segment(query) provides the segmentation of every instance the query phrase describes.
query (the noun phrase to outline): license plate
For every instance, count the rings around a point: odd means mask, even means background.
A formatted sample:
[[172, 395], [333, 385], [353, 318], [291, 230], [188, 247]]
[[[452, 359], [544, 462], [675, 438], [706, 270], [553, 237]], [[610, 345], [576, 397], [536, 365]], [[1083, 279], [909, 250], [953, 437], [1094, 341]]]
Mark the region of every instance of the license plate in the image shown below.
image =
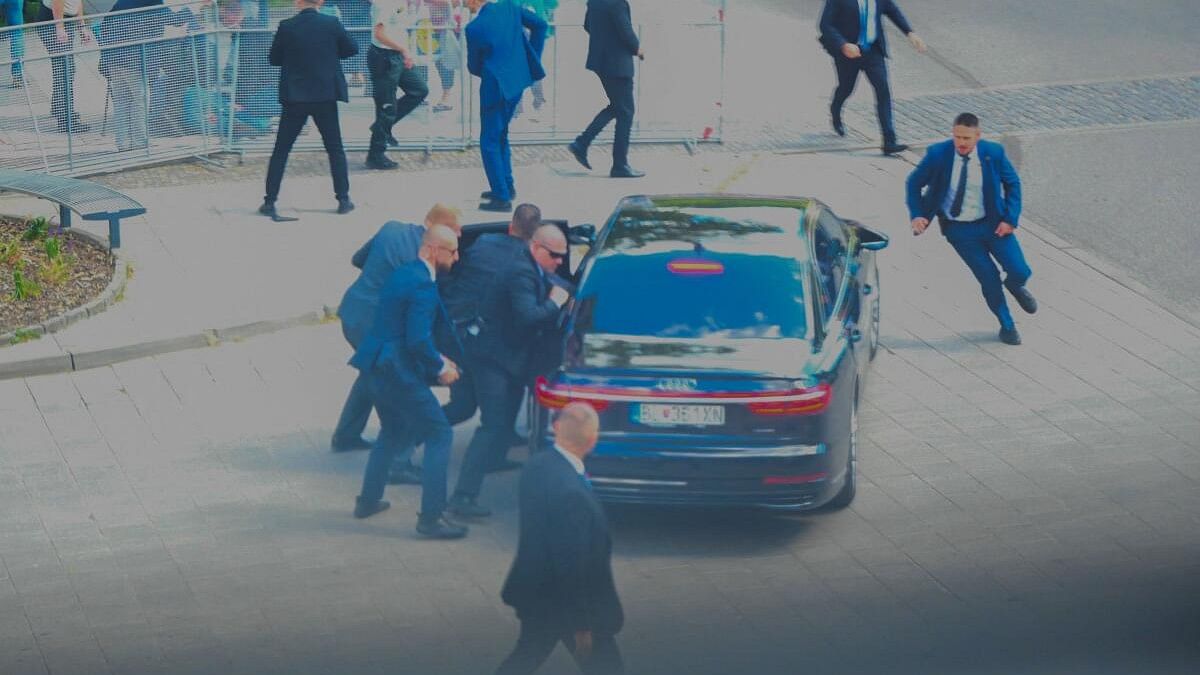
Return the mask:
[[674, 426], [678, 425], [699, 426], [719, 426], [725, 424], [725, 406], [713, 405], [655, 404], [640, 404], [635, 408], [633, 417], [636, 422], [647, 425], [660, 426]]

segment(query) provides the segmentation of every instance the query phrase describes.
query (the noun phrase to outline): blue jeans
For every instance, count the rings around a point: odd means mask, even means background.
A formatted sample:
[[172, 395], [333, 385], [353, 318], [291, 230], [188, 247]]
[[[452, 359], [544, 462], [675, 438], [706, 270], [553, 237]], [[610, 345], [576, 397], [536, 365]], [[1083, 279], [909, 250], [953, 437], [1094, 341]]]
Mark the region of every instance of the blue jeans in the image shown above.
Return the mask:
[[514, 181], [512, 173], [511, 156], [508, 134], [509, 124], [521, 98], [516, 98], [481, 108], [480, 152], [489, 187], [495, 199], [502, 201], [512, 200]]
[[453, 431], [435, 397], [428, 387], [413, 389], [392, 384], [391, 379], [374, 371], [367, 376], [371, 396], [381, 419], [381, 436], [393, 436], [403, 441], [399, 443], [376, 443], [370, 452], [365, 470], [360, 500], [366, 503], [374, 503], [382, 498], [397, 447], [409, 447], [424, 443], [425, 447], [423, 464], [421, 519], [437, 519], [445, 509], [446, 501], [448, 462], [453, 440]]
[[[11, 71], [14, 78], [22, 76], [24, 49], [24, 29], [14, 28], [5, 32], [10, 41]], [[7, 26], [12, 27], [20, 26], [25, 23], [23, 13], [24, 0], [0, 0], [0, 7], [3, 11]]]
[[[980, 284], [982, 293], [989, 308], [997, 317], [1003, 330], [1015, 327], [1004, 296], [1003, 287], [1007, 286], [1011, 290], [1023, 287], [1032, 274], [1015, 233], [1001, 238], [994, 233], [995, 226], [984, 222], [959, 223], [950, 221], [944, 229], [946, 238], [970, 269]], [[1007, 276], [1002, 283], [997, 263]]]

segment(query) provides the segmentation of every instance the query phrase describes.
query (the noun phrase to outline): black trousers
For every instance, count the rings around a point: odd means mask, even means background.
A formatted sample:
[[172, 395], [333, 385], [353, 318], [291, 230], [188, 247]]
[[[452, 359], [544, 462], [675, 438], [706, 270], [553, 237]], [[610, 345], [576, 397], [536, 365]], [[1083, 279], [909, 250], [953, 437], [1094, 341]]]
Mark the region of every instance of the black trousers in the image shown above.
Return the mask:
[[337, 101], [316, 103], [289, 103], [283, 105], [276, 140], [267, 171], [265, 201], [274, 203], [278, 196], [288, 157], [296, 139], [309, 118], [313, 119], [321, 136], [329, 161], [335, 196], [338, 200], [349, 199], [349, 183], [347, 163], [340, 130]]
[[[394, 125], [418, 106], [429, 95], [425, 76], [415, 67], [406, 69], [401, 53], [373, 46], [368, 50], [367, 63], [371, 78], [375, 108], [375, 120], [370, 128], [371, 133], [369, 149], [369, 156], [379, 156], [386, 150], [386, 143]], [[397, 100], [396, 93], [398, 88], [405, 93]]]
[[478, 497], [487, 469], [503, 459], [509, 446], [516, 417], [519, 412], [524, 381], [511, 375], [495, 364], [476, 359], [472, 376], [476, 400], [481, 412], [481, 421], [468, 446], [455, 490], [455, 496]]
[[583, 147], [587, 148], [610, 121], [616, 120], [613, 154], [613, 168], [624, 167], [628, 162], [628, 150], [635, 111], [634, 90], [634, 82], [632, 77], [618, 77], [598, 76], [609, 100], [609, 105], [600, 111], [588, 126], [576, 140]]
[[886, 59], [882, 51], [876, 44], [859, 58], [850, 59], [840, 55], [834, 57], [834, 64], [838, 82], [831, 103], [831, 114], [834, 119], [840, 121], [843, 104], [853, 92], [860, 72], [864, 72], [874, 91], [878, 118], [884, 145], [888, 146], [896, 144], [896, 136], [893, 124], [891, 92], [888, 77]]
[[545, 661], [560, 641], [571, 652], [584, 675], [619, 675], [624, 673], [624, 664], [614, 636], [610, 634], [593, 634], [593, 647], [589, 658], [582, 660], [576, 655], [574, 634], [571, 629], [564, 629], [562, 623], [554, 619], [536, 619], [528, 618], [522, 620], [519, 638], [514, 649], [496, 671], [496, 675], [527, 675], [535, 672]]
[[[51, 101], [51, 114], [62, 122], [74, 116], [74, 98], [73, 85], [75, 77], [75, 58], [73, 52], [75, 39], [79, 31], [81, 22], [77, 18], [64, 15], [63, 25], [69, 38], [65, 43], [58, 43], [56, 36], [56, 24], [50, 23], [42, 24], [37, 27], [39, 38], [51, 56], [53, 83]], [[43, 22], [53, 21], [53, 12], [42, 4], [36, 21]], [[20, 33], [12, 33], [12, 39], [22, 39]]]

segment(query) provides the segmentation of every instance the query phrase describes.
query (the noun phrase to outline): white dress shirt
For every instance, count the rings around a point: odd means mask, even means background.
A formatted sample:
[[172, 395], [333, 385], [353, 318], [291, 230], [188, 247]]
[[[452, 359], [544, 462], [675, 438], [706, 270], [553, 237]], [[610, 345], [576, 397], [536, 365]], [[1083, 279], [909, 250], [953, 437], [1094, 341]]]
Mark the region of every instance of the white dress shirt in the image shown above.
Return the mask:
[[979, 220], [985, 217], [985, 212], [983, 194], [982, 165], [979, 159], [979, 152], [977, 147], [969, 156], [967, 163], [968, 171], [965, 194], [963, 200], [962, 209], [958, 216], [952, 216], [950, 212], [956, 195], [959, 178], [963, 167], [962, 156], [956, 152], [953, 157], [953, 162], [948, 191], [943, 206], [943, 212], [954, 220], [960, 222], [971, 222]]
[[585, 474], [585, 466], [582, 460], [573, 454], [564, 450], [556, 443], [554, 447], [572, 466], [575, 470], [581, 476]]

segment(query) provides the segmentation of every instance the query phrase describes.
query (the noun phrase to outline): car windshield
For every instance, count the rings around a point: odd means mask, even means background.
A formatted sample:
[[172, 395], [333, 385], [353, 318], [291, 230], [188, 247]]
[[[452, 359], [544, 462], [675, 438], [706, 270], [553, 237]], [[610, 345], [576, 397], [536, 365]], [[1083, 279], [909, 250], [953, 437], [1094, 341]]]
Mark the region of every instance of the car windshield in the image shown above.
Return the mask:
[[806, 257], [801, 224], [804, 209], [772, 207], [742, 208], [680, 208], [625, 211], [619, 218], [583, 281], [575, 327], [577, 331], [628, 336], [653, 336], [665, 338], [803, 338], [807, 332], [804, 265]]

